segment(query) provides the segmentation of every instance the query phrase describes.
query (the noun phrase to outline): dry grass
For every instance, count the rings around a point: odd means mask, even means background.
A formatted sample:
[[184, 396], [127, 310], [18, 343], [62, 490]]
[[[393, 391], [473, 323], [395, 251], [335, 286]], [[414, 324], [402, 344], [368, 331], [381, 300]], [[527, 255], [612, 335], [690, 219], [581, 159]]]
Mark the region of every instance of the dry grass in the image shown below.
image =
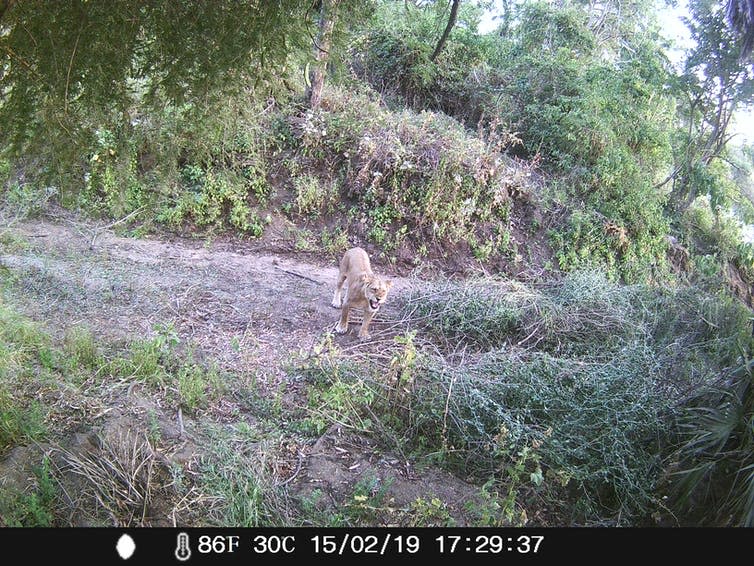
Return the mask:
[[65, 495], [71, 500], [72, 508], [103, 511], [110, 526], [127, 527], [137, 527], [152, 526], [155, 505], [165, 506], [166, 501], [176, 498], [168, 470], [146, 435], [129, 430], [119, 432], [105, 438], [96, 437], [96, 446], [75, 451], [57, 448], [62, 462], [58, 470], [58, 477], [70, 473], [78, 477], [75, 495], [64, 488]]

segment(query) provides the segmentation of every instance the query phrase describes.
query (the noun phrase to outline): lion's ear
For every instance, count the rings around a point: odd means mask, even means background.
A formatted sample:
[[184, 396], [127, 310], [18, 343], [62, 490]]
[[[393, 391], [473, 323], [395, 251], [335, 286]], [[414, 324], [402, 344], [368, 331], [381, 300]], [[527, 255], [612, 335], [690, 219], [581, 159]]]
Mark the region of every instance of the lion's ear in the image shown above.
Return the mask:
[[359, 282], [363, 284], [367, 282], [369, 278], [368, 274], [364, 273], [361, 273], [359, 277]]
[[389, 289], [391, 288], [393, 284], [393, 280], [389, 279], [387, 280], [385, 280], [385, 285], [387, 289]]

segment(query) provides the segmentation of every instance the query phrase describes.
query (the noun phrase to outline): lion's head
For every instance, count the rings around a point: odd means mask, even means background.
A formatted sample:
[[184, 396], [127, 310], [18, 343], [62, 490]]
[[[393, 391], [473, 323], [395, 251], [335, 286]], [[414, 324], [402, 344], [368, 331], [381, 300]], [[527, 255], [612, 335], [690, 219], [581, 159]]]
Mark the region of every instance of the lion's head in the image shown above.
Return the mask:
[[367, 300], [371, 311], [376, 312], [385, 301], [389, 290], [392, 286], [392, 280], [387, 280], [374, 276], [369, 276], [363, 273], [362, 278], [362, 288], [364, 296]]

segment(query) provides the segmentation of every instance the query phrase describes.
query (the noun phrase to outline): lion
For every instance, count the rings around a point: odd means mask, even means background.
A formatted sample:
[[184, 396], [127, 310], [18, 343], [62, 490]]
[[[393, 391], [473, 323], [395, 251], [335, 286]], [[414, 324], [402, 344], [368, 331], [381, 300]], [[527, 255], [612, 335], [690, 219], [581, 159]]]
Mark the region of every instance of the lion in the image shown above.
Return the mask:
[[[389, 290], [392, 286], [392, 280], [377, 277], [372, 271], [368, 254], [361, 248], [355, 247], [345, 253], [340, 263], [340, 268], [332, 303], [333, 308], [342, 308], [341, 318], [335, 328], [336, 333], [345, 334], [348, 330], [349, 313], [352, 308], [361, 308], [364, 312], [363, 320], [359, 334], [360, 339], [369, 339], [369, 325], [374, 315], [385, 301]], [[342, 288], [345, 282], [347, 286], [345, 302], [342, 298]]]

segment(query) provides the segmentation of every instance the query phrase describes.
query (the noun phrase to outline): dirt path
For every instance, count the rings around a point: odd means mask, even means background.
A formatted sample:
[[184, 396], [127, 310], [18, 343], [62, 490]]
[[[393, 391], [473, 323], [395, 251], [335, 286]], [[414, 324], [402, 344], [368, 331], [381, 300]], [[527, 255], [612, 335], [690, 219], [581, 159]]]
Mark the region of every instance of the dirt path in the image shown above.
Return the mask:
[[[332, 330], [339, 312], [330, 306], [337, 270], [335, 262], [308, 263], [292, 258], [261, 253], [228, 251], [227, 241], [219, 249], [189, 240], [167, 241], [154, 238], [130, 239], [75, 221], [28, 220], [11, 227], [0, 244], [0, 266], [10, 271], [14, 280], [14, 307], [33, 319], [44, 322], [47, 329], [61, 338], [73, 326], [85, 325], [104, 343], [119, 343], [152, 336], [160, 325], [174, 329], [182, 344], [190, 346], [195, 355], [215, 361], [238, 377], [239, 385], [252, 382], [262, 396], [285, 390], [284, 402], [293, 412], [306, 406], [306, 385], [288, 371], [292, 360], [301, 359]], [[409, 507], [419, 497], [437, 496], [446, 501], [457, 523], [464, 524], [463, 504], [479, 491], [435, 468], [417, 474], [406, 460], [377, 449], [373, 442], [335, 427], [313, 443], [293, 449], [288, 462], [275, 466], [293, 491], [306, 498], [319, 491], [335, 509], [352, 498], [356, 483], [367, 481], [389, 487], [391, 505]], [[111, 431], [135, 427], [147, 411], [159, 411], [163, 437], [174, 440], [173, 458], [186, 466], [202, 452], [201, 441], [191, 438], [193, 423], [188, 416], [178, 432], [173, 410], [146, 396], [137, 397], [129, 389], [129, 399], [112, 401], [119, 406], [97, 429]], [[389, 301], [372, 323], [372, 341], [386, 340], [402, 330], [396, 300], [411, 287], [408, 279], [393, 276], [392, 305]], [[349, 334], [333, 338], [340, 347], [358, 344], [358, 326], [352, 323]], [[231, 395], [215, 414], [238, 415], [243, 412]], [[15, 450], [5, 460], [5, 468], [18, 468], [19, 453]], [[254, 423], [254, 415], [244, 414], [242, 420]], [[373, 266], [376, 272], [390, 275], [378, 264]]]
[[[190, 343], [228, 368], [241, 373], [266, 369], [263, 380], [272, 384], [285, 377], [278, 366], [294, 352], [311, 349], [334, 325], [338, 313], [330, 304], [338, 267], [333, 265], [305, 263], [295, 259], [255, 253], [238, 253], [214, 250], [194, 242], [123, 238], [106, 231], [98, 233], [80, 224], [64, 225], [41, 221], [30, 221], [14, 227], [14, 235], [26, 242], [0, 255], [0, 263], [19, 274], [27, 313], [61, 331], [77, 324], [84, 324], [107, 340], [150, 336], [158, 325], [173, 325], [183, 342]], [[388, 303], [374, 320], [375, 339], [391, 325], [397, 311]], [[400, 294], [409, 284], [406, 279], [394, 278], [393, 296]], [[339, 340], [346, 342], [355, 340], [353, 323], [350, 333]]]

